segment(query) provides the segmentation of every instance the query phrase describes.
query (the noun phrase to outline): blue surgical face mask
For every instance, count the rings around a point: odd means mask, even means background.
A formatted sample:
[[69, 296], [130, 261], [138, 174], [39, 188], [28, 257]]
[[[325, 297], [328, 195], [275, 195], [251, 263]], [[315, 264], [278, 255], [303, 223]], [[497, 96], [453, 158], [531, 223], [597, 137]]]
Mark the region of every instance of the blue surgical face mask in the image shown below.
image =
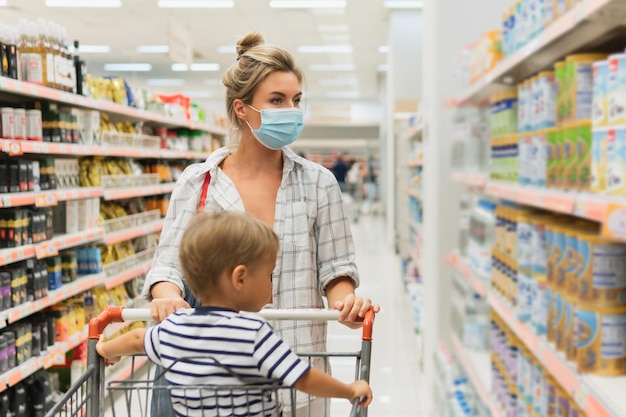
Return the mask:
[[261, 114], [261, 126], [257, 129], [253, 129], [250, 125], [246, 119], [246, 121], [256, 139], [262, 144], [268, 148], [274, 150], [280, 149], [293, 143], [299, 136], [303, 128], [303, 113], [301, 109], [297, 108], [274, 108], [258, 110], [253, 107], [248, 105], [252, 109]]

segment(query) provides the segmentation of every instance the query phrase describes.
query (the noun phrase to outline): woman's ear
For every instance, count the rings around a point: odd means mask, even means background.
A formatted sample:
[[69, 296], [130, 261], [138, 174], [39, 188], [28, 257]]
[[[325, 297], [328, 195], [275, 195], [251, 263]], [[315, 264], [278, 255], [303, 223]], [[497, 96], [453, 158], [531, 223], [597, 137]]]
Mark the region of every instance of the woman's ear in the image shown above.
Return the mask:
[[236, 99], [233, 103], [233, 109], [237, 117], [241, 120], [245, 120], [246, 118], [246, 106], [244, 102], [240, 99]]
[[233, 270], [231, 276], [231, 282], [234, 288], [240, 292], [243, 288], [245, 283], [247, 272], [247, 267], [244, 265], [237, 265]]

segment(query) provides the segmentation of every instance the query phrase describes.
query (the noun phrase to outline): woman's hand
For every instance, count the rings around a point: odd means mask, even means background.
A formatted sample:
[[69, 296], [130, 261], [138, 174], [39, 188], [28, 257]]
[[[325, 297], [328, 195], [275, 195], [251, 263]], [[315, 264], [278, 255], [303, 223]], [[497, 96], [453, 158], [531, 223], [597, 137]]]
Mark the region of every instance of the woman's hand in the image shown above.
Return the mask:
[[96, 349], [99, 355], [103, 357], [106, 361], [107, 364], [113, 364], [118, 362], [121, 360], [121, 356], [108, 356], [105, 348], [106, 344], [104, 340], [104, 335], [101, 335], [96, 345]]
[[333, 308], [340, 311], [339, 322], [350, 328], [356, 329], [361, 327], [362, 323], [354, 322], [358, 319], [362, 319], [370, 308], [371, 307], [376, 314], [380, 311], [380, 306], [377, 304], [372, 304], [371, 299], [359, 297], [352, 293], [346, 295], [343, 300], [338, 301], [334, 303]]
[[151, 301], [150, 306], [151, 317], [155, 322], [159, 323], [169, 316], [171, 314], [179, 309], [190, 308], [189, 304], [185, 301], [181, 296], [176, 297], [156, 298]]

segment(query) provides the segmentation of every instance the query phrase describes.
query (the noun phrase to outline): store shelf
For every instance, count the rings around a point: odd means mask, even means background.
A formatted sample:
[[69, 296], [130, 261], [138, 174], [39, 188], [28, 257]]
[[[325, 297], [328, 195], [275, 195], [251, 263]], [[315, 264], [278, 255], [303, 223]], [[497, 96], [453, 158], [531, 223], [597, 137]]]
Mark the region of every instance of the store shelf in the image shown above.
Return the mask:
[[570, 192], [534, 187], [527, 187], [508, 183], [489, 181], [486, 186], [486, 193], [495, 197], [514, 202], [555, 212], [573, 215], [595, 221], [601, 222], [605, 220], [607, 207], [612, 204], [626, 207], [626, 198], [622, 197], [601, 195], [588, 193]]
[[622, 416], [626, 415], [626, 401], [624, 401], [624, 392], [626, 392], [626, 376], [620, 377], [598, 377], [578, 373], [574, 368], [573, 364], [567, 362], [564, 356], [556, 351], [554, 347], [544, 339], [535, 334], [527, 324], [518, 320], [512, 310], [511, 306], [494, 290], [489, 290], [487, 299], [489, 304], [506, 323], [522, 342], [535, 354], [538, 359], [557, 381], [577, 402], [589, 416], [600, 417]]
[[35, 245], [26, 245], [16, 248], [12, 248], [0, 249], [0, 266], [3, 266], [17, 262], [31, 258], [35, 256]]
[[49, 347], [47, 351], [36, 357], [31, 358], [0, 376], [0, 392], [5, 390], [8, 387], [14, 386], [40, 369], [46, 369], [56, 365], [61, 365], [65, 364], [65, 354], [85, 341], [87, 337], [87, 330], [77, 332], [70, 336], [67, 341], [58, 342], [53, 346]]
[[44, 309], [88, 290], [104, 283], [106, 277], [104, 273], [99, 273], [79, 277], [76, 281], [64, 285], [59, 289], [49, 291], [48, 295], [40, 299], [25, 303], [4, 311], [0, 315], [0, 328], [4, 328], [7, 325], [18, 321]]
[[124, 230], [118, 232], [108, 233], [104, 236], [104, 242], [109, 245], [125, 241], [149, 234], [151, 233], [160, 232], [164, 224], [164, 220], [159, 220], [153, 222]]
[[462, 183], [473, 187], [482, 188], [486, 185], [488, 177], [487, 173], [475, 173], [467, 172], [453, 171], [450, 176], [453, 181]]
[[490, 395], [491, 389], [491, 365], [490, 354], [487, 350], [483, 352], [477, 351], [466, 350], [463, 346], [456, 334], [452, 333], [451, 336], [452, 345], [457, 357], [482, 403], [490, 409], [492, 417], [503, 417], [504, 415], [492, 399]]
[[59, 251], [95, 241], [100, 240], [104, 237], [104, 228], [95, 228], [89, 230], [68, 234], [56, 236], [50, 240], [43, 242], [34, 245], [35, 251], [35, 256], [39, 259], [41, 259], [57, 255]]
[[422, 197], [419, 191], [419, 190], [412, 188], [406, 188], [405, 190], [404, 188], [404, 193], [409, 196], [421, 202], [422, 201]]
[[98, 198], [104, 195], [102, 187], [78, 187], [71, 189], [59, 189], [37, 192], [9, 193], [0, 194], [0, 208], [20, 207], [21, 206], [34, 205], [38, 207], [45, 207], [57, 205], [58, 201], [65, 201], [89, 198]]
[[117, 286], [125, 283], [143, 274], [147, 273], [150, 269], [152, 265], [152, 260], [148, 260], [118, 274], [112, 276], [106, 279], [104, 283], [106, 289], [109, 290]]
[[451, 254], [446, 257], [446, 263], [450, 266], [455, 268], [459, 271], [461, 276], [470, 284], [475, 293], [479, 294], [483, 299], [487, 294], [488, 290], [487, 285], [476, 276], [473, 271], [472, 268], [466, 260], [455, 252]]
[[502, 61], [492, 70], [460, 94], [456, 100], [458, 104], [485, 101], [497, 88], [499, 84], [515, 84], [553, 65], [556, 61], [573, 52], [577, 52], [586, 47], [592, 47], [615, 38], [618, 31], [623, 25], [622, 17], [626, 8], [626, 0], [584, 0], [549, 26], [539, 35], [515, 53]]
[[48, 100], [73, 106], [97, 110], [105, 112], [111, 116], [119, 116], [127, 120], [148, 122], [163, 126], [172, 127], [180, 127], [195, 130], [200, 130], [219, 135], [224, 135], [228, 134], [228, 130], [224, 128], [191, 122], [187, 120], [175, 118], [153, 112], [138, 109], [102, 100], [98, 100], [37, 85], [4, 77], [0, 77], [0, 92], [13, 95]]
[[148, 196], [171, 193], [175, 187], [175, 181], [170, 183], [166, 183], [148, 186], [127, 188], [111, 189], [106, 189], [103, 193], [104, 199], [108, 201], [113, 200], [125, 199], [139, 197]]
[[128, 147], [123, 146], [68, 144], [27, 141], [6, 139], [0, 139], [0, 149], [4, 153], [14, 156], [18, 156], [26, 154], [63, 155], [68, 156], [100, 156], [166, 159], [182, 159], [189, 160], [204, 159], [210, 154], [207, 152], [203, 152], [150, 148]]

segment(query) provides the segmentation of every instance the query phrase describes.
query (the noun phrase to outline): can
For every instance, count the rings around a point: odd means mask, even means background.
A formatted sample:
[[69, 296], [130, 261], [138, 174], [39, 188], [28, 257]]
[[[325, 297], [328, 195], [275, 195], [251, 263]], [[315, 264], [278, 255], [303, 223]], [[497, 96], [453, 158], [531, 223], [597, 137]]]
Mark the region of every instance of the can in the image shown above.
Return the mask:
[[606, 54], [580, 54], [566, 57], [566, 93], [564, 97], [565, 115], [565, 123], [588, 119], [592, 118], [593, 78], [593, 63], [606, 58]]
[[608, 81], [609, 65], [607, 60], [593, 62], [593, 87], [592, 110], [592, 120], [594, 126], [604, 126], [608, 124]]
[[588, 306], [580, 304], [577, 307], [576, 320], [577, 371], [605, 376], [617, 376], [626, 374], [626, 307], [614, 308]]
[[577, 297], [580, 303], [589, 306], [613, 308], [626, 307], [626, 244], [606, 239], [599, 236], [583, 232], [579, 237], [578, 249], [581, 256], [585, 261], [582, 269], [579, 275]]
[[578, 175], [576, 189], [580, 191], [589, 191], [591, 188], [591, 174], [592, 144], [593, 140], [591, 122], [590, 120], [583, 120], [578, 123], [576, 129], [578, 161], [577, 171]]
[[609, 55], [608, 62], [607, 96], [608, 104], [608, 125], [614, 125], [626, 123], [626, 54], [622, 53], [618, 54]]

